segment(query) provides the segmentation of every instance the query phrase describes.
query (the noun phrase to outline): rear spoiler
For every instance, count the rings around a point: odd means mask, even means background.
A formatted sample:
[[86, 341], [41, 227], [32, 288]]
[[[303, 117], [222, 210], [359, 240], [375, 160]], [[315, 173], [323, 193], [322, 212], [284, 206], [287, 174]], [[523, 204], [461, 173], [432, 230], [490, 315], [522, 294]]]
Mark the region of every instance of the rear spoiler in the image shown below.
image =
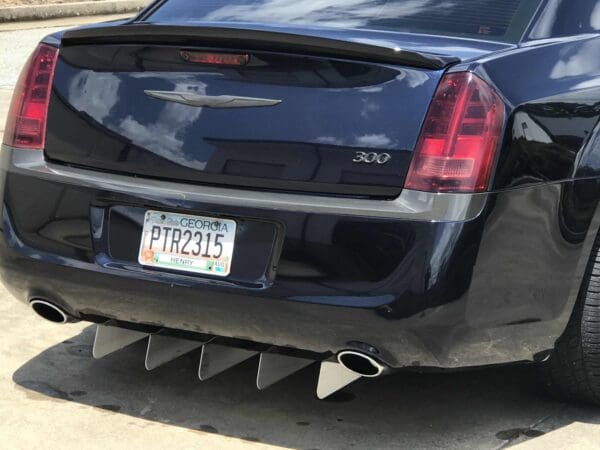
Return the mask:
[[438, 70], [461, 61], [456, 57], [431, 54], [396, 48], [388, 41], [368, 43], [328, 38], [313, 35], [293, 34], [275, 31], [230, 27], [192, 26], [179, 26], [132, 23], [124, 25], [105, 25], [88, 27], [67, 31], [62, 35], [62, 46], [90, 44], [170, 44], [190, 46], [200, 46], [284, 52], [401, 65]]

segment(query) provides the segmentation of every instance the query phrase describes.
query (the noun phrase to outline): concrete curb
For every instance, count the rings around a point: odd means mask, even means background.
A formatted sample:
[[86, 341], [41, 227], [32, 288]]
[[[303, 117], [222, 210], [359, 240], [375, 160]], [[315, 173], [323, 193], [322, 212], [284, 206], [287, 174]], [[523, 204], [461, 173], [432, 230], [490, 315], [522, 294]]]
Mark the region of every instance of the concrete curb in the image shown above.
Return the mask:
[[29, 5], [10, 7], [4, 7], [0, 8], [0, 23], [31, 20], [36, 20], [80, 16], [86, 16], [106, 14], [117, 14], [122, 13], [135, 12], [146, 6], [150, 0], [100, 0], [98, 1], [85, 1], [69, 3], [34, 5]]

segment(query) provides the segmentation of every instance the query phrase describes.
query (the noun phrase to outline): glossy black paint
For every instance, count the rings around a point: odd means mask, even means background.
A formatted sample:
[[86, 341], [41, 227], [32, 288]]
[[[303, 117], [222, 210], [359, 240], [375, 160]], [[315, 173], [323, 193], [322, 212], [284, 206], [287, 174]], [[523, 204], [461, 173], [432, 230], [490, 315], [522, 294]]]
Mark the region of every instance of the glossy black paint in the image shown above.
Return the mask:
[[[373, 196], [395, 196], [401, 186], [427, 105], [440, 73], [420, 70], [328, 59], [267, 53], [256, 54], [255, 63], [244, 69], [195, 67], [178, 60], [177, 47], [107, 46], [62, 48], [55, 91], [47, 151], [50, 158], [76, 164], [98, 166], [110, 170], [202, 182], [262, 188]], [[600, 46], [600, 38], [594, 35], [550, 41], [528, 41], [518, 47], [449, 39], [455, 45], [443, 48], [438, 37], [414, 37], [410, 40], [400, 33], [385, 33], [395, 35], [397, 45], [421, 51], [441, 52], [468, 60], [467, 44], [479, 52], [479, 59], [456, 66], [450, 70], [472, 70], [495, 86], [505, 99], [509, 115], [504, 142], [499, 156], [492, 190], [596, 175], [598, 163], [587, 145], [599, 121], [600, 71], [594, 61]], [[294, 103], [293, 109], [230, 113], [209, 111], [184, 130], [169, 130], [183, 136], [183, 156], [178, 146], [156, 140], [160, 148], [149, 148], [142, 137], [122, 128], [124, 119], [132, 119], [145, 136], [151, 134], [156, 116], [156, 99], [132, 99], [132, 95], [148, 87], [167, 90], [181, 81], [182, 73], [186, 90], [200, 83], [207, 86], [206, 92], [218, 94], [232, 92], [230, 87], [243, 82], [245, 95], [266, 96], [283, 89]], [[392, 162], [385, 167], [364, 166], [357, 170], [351, 159], [356, 151], [369, 151], [369, 147], [394, 152]], [[83, 92], [102, 92], [105, 98], [83, 101], [68, 94], [74, 78], [85, 85]], [[102, 152], [82, 148], [66, 125], [86, 120], [77, 136], [92, 146], [102, 141]], [[288, 118], [317, 105], [323, 105], [301, 125]], [[152, 73], [174, 72], [171, 84], [152, 82]], [[349, 32], [338, 30], [310, 30], [314, 34], [339, 39]], [[543, 12], [544, 21], [552, 17], [556, 29], [570, 29], [555, 16]], [[197, 146], [189, 146], [202, 140], [204, 157], [199, 158]], [[111, 110], [110, 120], [92, 109]], [[144, 73], [143, 81], [131, 81], [136, 73]], [[231, 126], [219, 132], [211, 132], [224, 124]], [[357, 36], [370, 36], [366, 30], [356, 31]], [[179, 105], [189, 115], [193, 108]], [[340, 111], [345, 111], [343, 124], [339, 121]]]
[[321, 36], [310, 36], [305, 33], [295, 34], [279, 31], [256, 30], [246, 27], [223, 26], [219, 27], [206, 27], [137, 23], [121, 26], [91, 27], [65, 31], [62, 40], [62, 46], [86, 45], [143, 43], [164, 45], [168, 44], [202, 46], [212, 46], [216, 40], [220, 46], [228, 48], [244, 48], [255, 51], [273, 51], [331, 57], [341, 59], [376, 62], [417, 67], [428, 69], [442, 69], [459, 61], [458, 57], [431, 54], [402, 49], [383, 41], [378, 45], [349, 40], [333, 39]]
[[[110, 45], [106, 46], [79, 46], [62, 48], [56, 70], [49, 114], [46, 154], [52, 160], [113, 171], [169, 179], [286, 190], [393, 197], [400, 192], [410, 160], [410, 155], [441, 72], [311, 57], [252, 52], [249, 64], [243, 67], [204, 66], [184, 61], [180, 56], [181, 46]], [[186, 91], [209, 95], [237, 95], [283, 100], [280, 104], [270, 107], [219, 110], [189, 106], [156, 99], [145, 95], [144, 90]], [[374, 150], [392, 155], [386, 164], [355, 164], [356, 152]]]
[[[490, 83], [504, 99], [508, 119], [484, 211], [473, 220], [456, 222], [385, 219], [227, 206], [135, 193], [122, 193], [62, 183], [11, 170], [8, 152], [2, 152], [3, 208], [0, 247], [0, 277], [22, 302], [39, 295], [62, 305], [74, 315], [89, 320], [117, 319], [131, 323], [211, 334], [284, 347], [299, 348], [326, 355], [365, 342], [377, 348], [383, 361], [394, 367], [415, 366], [458, 367], [537, 359], [551, 349], [568, 321], [599, 225], [600, 169], [598, 122], [600, 115], [599, 35], [554, 38], [558, 31], [548, 31], [544, 42], [525, 39], [519, 46], [417, 35], [385, 34], [408, 49], [458, 57], [463, 61], [449, 71], [471, 70]], [[428, 103], [442, 72], [285, 53], [256, 52], [261, 64], [241, 70], [185, 67], [173, 55], [174, 46], [129, 45], [63, 47], [54, 86], [46, 154], [50, 160], [105, 170], [189, 182], [360, 196], [397, 196]], [[245, 250], [233, 277], [226, 280], [142, 269], [136, 259], [141, 214], [150, 208], [229, 217], [244, 223]], [[194, 86], [202, 81], [212, 93], [224, 93], [243, 85], [243, 95], [273, 98], [275, 92], [290, 102], [284, 114], [270, 110], [233, 113], [235, 128], [216, 111], [202, 111], [203, 125], [195, 129], [197, 118], [180, 130], [181, 148], [162, 141], [161, 151], [142, 139], [165, 111], [140, 94], [139, 90]], [[341, 160], [358, 149], [386, 149], [400, 165], [343, 174], [352, 169]], [[235, 174], [227, 173], [225, 161], [240, 159], [240, 155], [252, 155], [257, 165], [238, 165]], [[354, 136], [382, 135], [391, 139], [384, 144], [348, 142]], [[122, 126], [130, 118], [145, 126], [137, 135]], [[310, 30], [330, 36], [348, 36], [348, 30]], [[290, 170], [277, 173], [266, 169], [272, 161]], [[188, 120], [189, 109], [173, 111], [176, 118]], [[566, 30], [568, 25], [554, 25], [548, 30]], [[376, 109], [360, 109], [371, 102]], [[538, 17], [550, 17], [545, 8]]]
[[[469, 68], [493, 84], [504, 97], [510, 112], [503, 144], [501, 148], [492, 190], [504, 189], [518, 186], [598, 176], [599, 171], [596, 130], [600, 116], [600, 67], [591, 56], [600, 50], [600, 36], [589, 36], [584, 38], [559, 40], [543, 43], [531, 42], [520, 48], [492, 55]], [[460, 66], [452, 70], [461, 70]]]
[[[73, 314], [88, 320], [117, 319], [148, 325], [211, 334], [328, 354], [364, 341], [376, 347], [385, 361], [395, 367], [420, 365], [442, 367], [468, 366], [529, 359], [550, 348], [568, 320], [581, 271], [591, 247], [588, 230], [599, 225], [595, 214], [599, 185], [596, 180], [563, 183], [490, 194], [486, 208], [478, 218], [467, 222], [435, 222], [344, 217], [200, 204], [181, 199], [169, 202], [149, 195], [125, 195], [38, 179], [35, 175], [3, 171], [5, 181], [2, 241], [0, 245], [0, 275], [22, 302], [39, 295], [66, 307]], [[259, 244], [237, 263], [240, 276], [225, 280], [143, 269], [138, 265], [135, 245], [123, 246], [118, 241], [139, 240], [139, 215], [147, 208], [183, 211], [236, 218], [251, 225], [257, 231], [284, 230], [275, 240], [273, 277], [265, 278], [256, 267], [265, 246]], [[2, 154], [5, 169], [8, 151]]]

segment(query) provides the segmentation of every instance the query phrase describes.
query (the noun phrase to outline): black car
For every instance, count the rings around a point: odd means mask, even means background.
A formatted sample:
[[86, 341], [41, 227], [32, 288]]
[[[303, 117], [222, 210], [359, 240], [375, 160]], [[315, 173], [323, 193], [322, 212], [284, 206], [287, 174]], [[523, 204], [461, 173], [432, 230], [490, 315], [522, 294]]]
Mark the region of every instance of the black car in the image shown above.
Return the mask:
[[0, 242], [0, 275], [10, 292], [44, 318], [61, 323], [82, 320], [98, 324], [93, 356], [100, 357], [148, 337], [146, 368], [152, 369], [201, 346], [199, 377], [204, 380], [251, 357], [259, 356], [257, 383], [260, 390], [317, 361], [320, 365], [317, 395], [323, 399], [360, 377], [375, 377], [399, 368], [448, 369], [521, 362], [537, 363], [546, 386], [568, 398], [600, 403], [600, 70], [600, 0], [329, 0], [320, 2], [269, 0], [158, 0], [132, 19], [87, 26], [50, 35], [38, 45], [19, 79], [8, 118], [1, 155], [2, 230]]

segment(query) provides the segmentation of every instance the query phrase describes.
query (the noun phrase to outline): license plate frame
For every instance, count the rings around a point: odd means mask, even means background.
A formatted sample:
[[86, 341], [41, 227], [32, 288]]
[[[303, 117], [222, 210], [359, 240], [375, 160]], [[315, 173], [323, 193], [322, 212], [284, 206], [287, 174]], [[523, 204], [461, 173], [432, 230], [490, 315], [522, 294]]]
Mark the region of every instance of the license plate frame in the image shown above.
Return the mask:
[[231, 273], [231, 267], [234, 253], [237, 224], [234, 220], [215, 217], [151, 210], [147, 210], [144, 216], [138, 256], [138, 262], [146, 267], [178, 271], [182, 272], [221, 277], [228, 277]]

